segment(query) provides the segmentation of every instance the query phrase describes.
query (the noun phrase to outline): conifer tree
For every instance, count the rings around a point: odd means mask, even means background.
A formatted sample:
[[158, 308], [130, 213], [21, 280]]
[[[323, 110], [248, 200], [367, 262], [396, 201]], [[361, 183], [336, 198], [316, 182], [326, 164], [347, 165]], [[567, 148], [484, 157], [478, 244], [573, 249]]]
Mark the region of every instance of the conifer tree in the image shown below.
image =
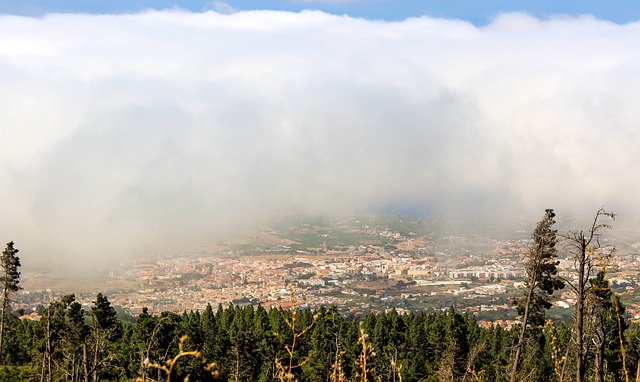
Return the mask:
[[148, 307], [143, 307], [142, 312], [137, 316], [131, 339], [130, 354], [131, 364], [130, 362], [131, 373], [140, 375], [140, 379], [144, 380], [146, 377], [146, 371], [147, 371], [145, 359], [150, 359], [150, 355], [151, 347], [155, 339], [155, 330], [157, 326], [157, 318], [148, 313]]
[[204, 344], [202, 349], [204, 356], [210, 359], [214, 359], [219, 360], [218, 354], [215, 349], [218, 332], [218, 324], [216, 320], [215, 314], [210, 304], [207, 304], [205, 311], [200, 315], [200, 322]]
[[101, 376], [109, 372], [111, 358], [107, 348], [112, 341], [119, 339], [122, 335], [122, 324], [118, 321], [116, 312], [106, 296], [101, 293], [98, 293], [90, 312], [91, 322], [91, 330], [92, 348], [90, 373], [91, 373], [93, 382], [100, 380]]
[[557, 230], [553, 229], [555, 214], [552, 209], [547, 209], [543, 218], [537, 225], [532, 235], [533, 244], [528, 253], [525, 268], [526, 274], [524, 295], [514, 300], [522, 317], [522, 322], [511, 370], [510, 382], [515, 382], [524, 344], [527, 327], [530, 322], [536, 325], [544, 324], [545, 310], [551, 307], [550, 298], [555, 291], [564, 288], [564, 283], [558, 275], [556, 249], [557, 237]]
[[618, 296], [614, 295], [610, 284], [606, 277], [606, 271], [602, 270], [597, 273], [596, 277], [590, 280], [591, 290], [588, 299], [588, 311], [590, 335], [591, 342], [594, 346], [594, 382], [603, 382], [610, 372], [617, 380], [621, 380], [623, 376], [627, 374], [626, 366], [621, 359], [621, 345], [620, 336], [624, 337], [624, 331], [628, 328], [623, 316], [625, 308], [621, 303]]
[[339, 346], [339, 339], [340, 329], [334, 315], [328, 314], [323, 305], [318, 311], [319, 317], [311, 333], [311, 358], [309, 372], [311, 381], [324, 381], [328, 380], [335, 362], [336, 353], [340, 351]]
[[39, 335], [39, 341], [37, 341], [37, 349], [38, 353], [41, 357], [40, 370], [40, 380], [50, 382], [56, 380], [55, 374], [57, 373], [56, 364], [62, 356], [60, 344], [65, 331], [66, 309], [65, 302], [70, 300], [65, 296], [62, 300], [51, 302], [47, 308], [43, 311], [42, 318], [36, 323], [36, 331]]
[[64, 358], [65, 363], [64, 368], [67, 375], [67, 380], [72, 382], [81, 381], [88, 381], [89, 377], [87, 373], [88, 362], [87, 343], [87, 337], [89, 333], [89, 328], [84, 319], [84, 312], [80, 303], [75, 300], [75, 295], [71, 294], [63, 297], [61, 301], [61, 308], [65, 309], [63, 313], [65, 317], [64, 326], [58, 346]]
[[271, 371], [277, 347], [276, 344], [276, 338], [270, 326], [269, 319], [269, 314], [265, 308], [259, 305], [256, 309], [253, 319], [253, 330], [255, 341], [255, 355], [258, 368], [255, 380], [258, 381], [271, 381]]
[[612, 291], [608, 282], [605, 278], [605, 271], [599, 271], [595, 278], [590, 280], [591, 290], [589, 305], [590, 310], [589, 315], [591, 319], [592, 332], [594, 347], [595, 365], [595, 382], [603, 382], [605, 373], [604, 364], [605, 346], [609, 336], [607, 326], [610, 326], [607, 319], [608, 314], [612, 309], [613, 305], [611, 300], [612, 296]]
[[14, 242], [12, 241], [7, 243], [6, 247], [2, 254], [0, 261], [1, 274], [0, 279], [3, 289], [1, 305], [0, 332], [0, 364], [3, 364], [3, 343], [4, 341], [6, 317], [10, 310], [11, 306], [11, 294], [16, 292], [22, 288], [19, 285], [20, 272], [17, 270], [20, 266], [20, 260], [17, 254], [20, 251], [14, 247]]
[[5, 322], [6, 332], [4, 342], [4, 347], [11, 350], [6, 352], [3, 359], [4, 365], [13, 365], [18, 366], [31, 364], [33, 348], [32, 344], [33, 334], [33, 323], [29, 320], [22, 320], [14, 315], [8, 315]]

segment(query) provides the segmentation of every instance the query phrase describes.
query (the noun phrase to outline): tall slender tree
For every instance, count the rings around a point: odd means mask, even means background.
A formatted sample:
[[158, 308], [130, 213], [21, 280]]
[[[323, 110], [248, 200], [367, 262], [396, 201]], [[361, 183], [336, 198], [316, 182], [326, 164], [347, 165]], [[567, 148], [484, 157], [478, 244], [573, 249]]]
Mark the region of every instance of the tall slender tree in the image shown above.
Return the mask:
[[88, 372], [92, 374], [92, 381], [96, 382], [100, 380], [103, 374], [107, 374], [110, 370], [113, 358], [107, 349], [113, 341], [120, 339], [122, 335], [122, 324], [118, 321], [116, 312], [107, 297], [100, 293], [98, 293], [89, 314], [91, 321], [91, 327], [90, 332], [92, 344], [92, 353], [90, 357], [90, 368]]
[[563, 237], [569, 242], [569, 253], [573, 258], [576, 275], [575, 279], [567, 282], [576, 296], [575, 313], [575, 340], [576, 382], [584, 381], [586, 358], [584, 335], [585, 331], [584, 324], [585, 324], [586, 302], [592, 288], [590, 281], [596, 271], [607, 265], [609, 257], [614, 248], [604, 245], [600, 239], [600, 230], [605, 229], [611, 229], [610, 225], [600, 221], [604, 218], [615, 219], [615, 214], [607, 211], [602, 207], [597, 212], [588, 230], [582, 230], [572, 231]]
[[65, 364], [64, 368], [66, 372], [68, 381], [73, 382], [84, 381], [89, 382], [88, 367], [88, 356], [87, 341], [90, 328], [85, 322], [85, 313], [80, 303], [75, 300], [74, 294], [63, 297], [62, 302], [65, 308], [65, 322], [64, 331], [61, 337], [61, 342], [58, 346], [62, 353], [65, 360]]
[[589, 312], [592, 335], [592, 341], [594, 346], [595, 368], [595, 374], [594, 378], [596, 382], [603, 382], [605, 374], [604, 360], [605, 356], [605, 348], [611, 335], [610, 331], [617, 333], [617, 322], [614, 329], [610, 328], [614, 325], [614, 318], [610, 317], [613, 309], [612, 296], [613, 294], [609, 282], [605, 278], [606, 274], [603, 270], [598, 272], [595, 278], [590, 280], [591, 290], [589, 301]]
[[19, 285], [20, 273], [18, 269], [20, 266], [20, 260], [17, 254], [20, 251], [14, 247], [14, 242], [10, 241], [3, 252], [0, 261], [0, 266], [2, 273], [0, 277], [0, 281], [3, 289], [1, 305], [0, 332], [0, 364], [3, 364], [3, 346], [5, 331], [6, 316], [11, 307], [11, 294], [16, 292], [22, 288]]
[[39, 333], [39, 340], [36, 344], [38, 353], [41, 358], [40, 382], [51, 382], [56, 380], [56, 373], [60, 370], [56, 370], [56, 365], [60, 359], [61, 355], [61, 341], [65, 331], [66, 309], [65, 303], [69, 301], [66, 295], [61, 301], [52, 301], [44, 311], [41, 318], [36, 325], [36, 332]]
[[516, 379], [528, 324], [532, 323], [538, 325], [544, 324], [545, 310], [551, 307], [550, 299], [555, 291], [564, 288], [564, 283], [559, 277], [556, 245], [557, 241], [557, 231], [553, 227], [555, 223], [555, 214], [553, 209], [547, 209], [543, 218], [538, 223], [532, 235], [533, 244], [529, 249], [525, 266], [526, 274], [524, 296], [514, 299], [519, 312], [522, 316], [522, 322], [512, 364], [510, 380], [514, 382]]

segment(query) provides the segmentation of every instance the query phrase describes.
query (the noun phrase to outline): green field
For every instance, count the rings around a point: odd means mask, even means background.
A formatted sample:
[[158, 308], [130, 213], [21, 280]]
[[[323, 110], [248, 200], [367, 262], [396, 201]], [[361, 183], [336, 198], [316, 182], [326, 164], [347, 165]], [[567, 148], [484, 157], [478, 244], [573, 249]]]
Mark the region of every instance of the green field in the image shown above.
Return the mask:
[[[424, 221], [415, 217], [391, 215], [362, 215], [342, 217], [329, 217], [321, 215], [305, 216], [296, 215], [275, 219], [269, 224], [269, 228], [281, 238], [295, 242], [291, 247], [295, 250], [306, 250], [322, 248], [333, 249], [364, 244], [382, 245], [395, 243], [414, 237], [424, 236], [430, 233]], [[400, 236], [393, 237], [396, 232]]]

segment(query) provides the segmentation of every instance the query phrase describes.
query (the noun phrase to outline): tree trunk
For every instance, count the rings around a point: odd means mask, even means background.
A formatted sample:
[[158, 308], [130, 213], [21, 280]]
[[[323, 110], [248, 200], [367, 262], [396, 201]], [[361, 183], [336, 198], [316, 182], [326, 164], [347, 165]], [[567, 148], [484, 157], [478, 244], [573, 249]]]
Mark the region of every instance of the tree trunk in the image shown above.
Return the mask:
[[96, 338], [95, 345], [93, 360], [92, 365], [92, 369], [93, 379], [92, 377], [93, 382], [97, 382], [98, 380], [98, 358], [100, 347], [100, 342], [97, 337], [98, 334], [96, 334]]
[[145, 361], [145, 355], [141, 350], [140, 353], [140, 368], [142, 376], [142, 380], [145, 381], [146, 381], [147, 369], [147, 365]]
[[523, 316], [522, 325], [519, 335], [518, 342], [516, 346], [516, 352], [514, 358], [510, 379], [511, 382], [515, 382], [516, 378], [517, 369], [520, 361], [527, 323], [529, 318], [530, 310], [531, 299], [535, 289], [535, 283], [532, 283], [529, 290], [525, 307], [525, 311]]
[[[576, 350], [576, 382], [583, 382], [585, 371], [584, 327], [585, 307], [586, 294], [589, 289], [588, 283], [592, 275], [591, 274], [595, 267], [599, 266], [603, 260], [608, 260], [610, 255], [602, 254], [602, 258], [596, 256], [597, 251], [603, 248], [599, 242], [599, 230], [605, 228], [610, 229], [611, 227], [607, 224], [600, 223], [599, 220], [602, 216], [615, 220], [615, 214], [606, 211], [601, 207], [597, 212], [590, 228], [586, 233], [583, 231], [574, 231], [565, 237], [571, 241], [572, 251], [574, 258], [574, 263], [577, 274], [577, 283], [573, 288], [576, 295], [576, 334], [575, 338]], [[595, 243], [594, 247], [591, 243]]]
[[[46, 351], [44, 355], [43, 354], [41, 370], [40, 382], [44, 382], [46, 366]], [[640, 366], [640, 363], [639, 364]]]
[[237, 382], [239, 381], [239, 377], [240, 359], [239, 351], [238, 349], [236, 356], [236, 365], [235, 378], [235, 382]]
[[604, 347], [605, 342], [604, 333], [601, 333], [602, 337], [597, 340], [595, 352], [595, 382], [604, 382]]
[[70, 366], [70, 370], [67, 371], [68, 375], [69, 377], [70, 375], [71, 382], [75, 382], [77, 381], [76, 374], [77, 374], [76, 367], [76, 363], [75, 354], [73, 354], [71, 355]]
[[582, 382], [584, 373], [583, 366], [583, 304], [580, 297], [578, 297], [576, 307], [577, 305], [576, 320], [576, 382]]
[[583, 334], [584, 328], [584, 315], [585, 289], [587, 280], [585, 280], [585, 270], [587, 258], [587, 244], [583, 238], [580, 244], [580, 251], [578, 261], [578, 280], [576, 302], [576, 382], [583, 382], [584, 373]]
[[3, 306], [2, 310], [0, 322], [0, 365], [4, 364], [3, 363], [3, 353], [2, 348], [3, 350], [3, 343], [5, 327], [5, 310]]
[[2, 309], [0, 323], [0, 365], [4, 364], [3, 363], [3, 346], [5, 330], [6, 310], [8, 303], [8, 291], [5, 283], [2, 300]]
[[88, 360], [88, 356], [86, 340], [83, 343], [83, 358], [84, 378], [84, 382], [89, 382], [89, 377]]
[[50, 316], [51, 312], [47, 312], [47, 329], [46, 333], [47, 333], [46, 343], [47, 365], [47, 382], [52, 382], [52, 360], [51, 331], [51, 318]]

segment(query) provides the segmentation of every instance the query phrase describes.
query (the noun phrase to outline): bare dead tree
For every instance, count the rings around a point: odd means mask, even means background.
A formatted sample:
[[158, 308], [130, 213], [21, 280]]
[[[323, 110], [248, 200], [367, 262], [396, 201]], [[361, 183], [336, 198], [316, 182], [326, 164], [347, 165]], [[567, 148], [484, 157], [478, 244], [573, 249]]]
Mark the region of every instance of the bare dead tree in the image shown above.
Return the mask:
[[585, 361], [586, 357], [585, 344], [585, 315], [586, 311], [585, 304], [591, 288], [590, 281], [596, 271], [606, 265], [614, 248], [601, 242], [601, 229], [611, 229], [611, 225], [600, 222], [604, 217], [615, 221], [615, 214], [607, 211], [602, 206], [597, 212], [588, 230], [579, 230], [571, 231], [565, 235], [560, 235], [566, 240], [569, 255], [573, 258], [574, 267], [576, 274], [574, 280], [565, 280], [576, 296], [575, 315], [575, 328], [576, 382], [583, 382], [585, 371]]

